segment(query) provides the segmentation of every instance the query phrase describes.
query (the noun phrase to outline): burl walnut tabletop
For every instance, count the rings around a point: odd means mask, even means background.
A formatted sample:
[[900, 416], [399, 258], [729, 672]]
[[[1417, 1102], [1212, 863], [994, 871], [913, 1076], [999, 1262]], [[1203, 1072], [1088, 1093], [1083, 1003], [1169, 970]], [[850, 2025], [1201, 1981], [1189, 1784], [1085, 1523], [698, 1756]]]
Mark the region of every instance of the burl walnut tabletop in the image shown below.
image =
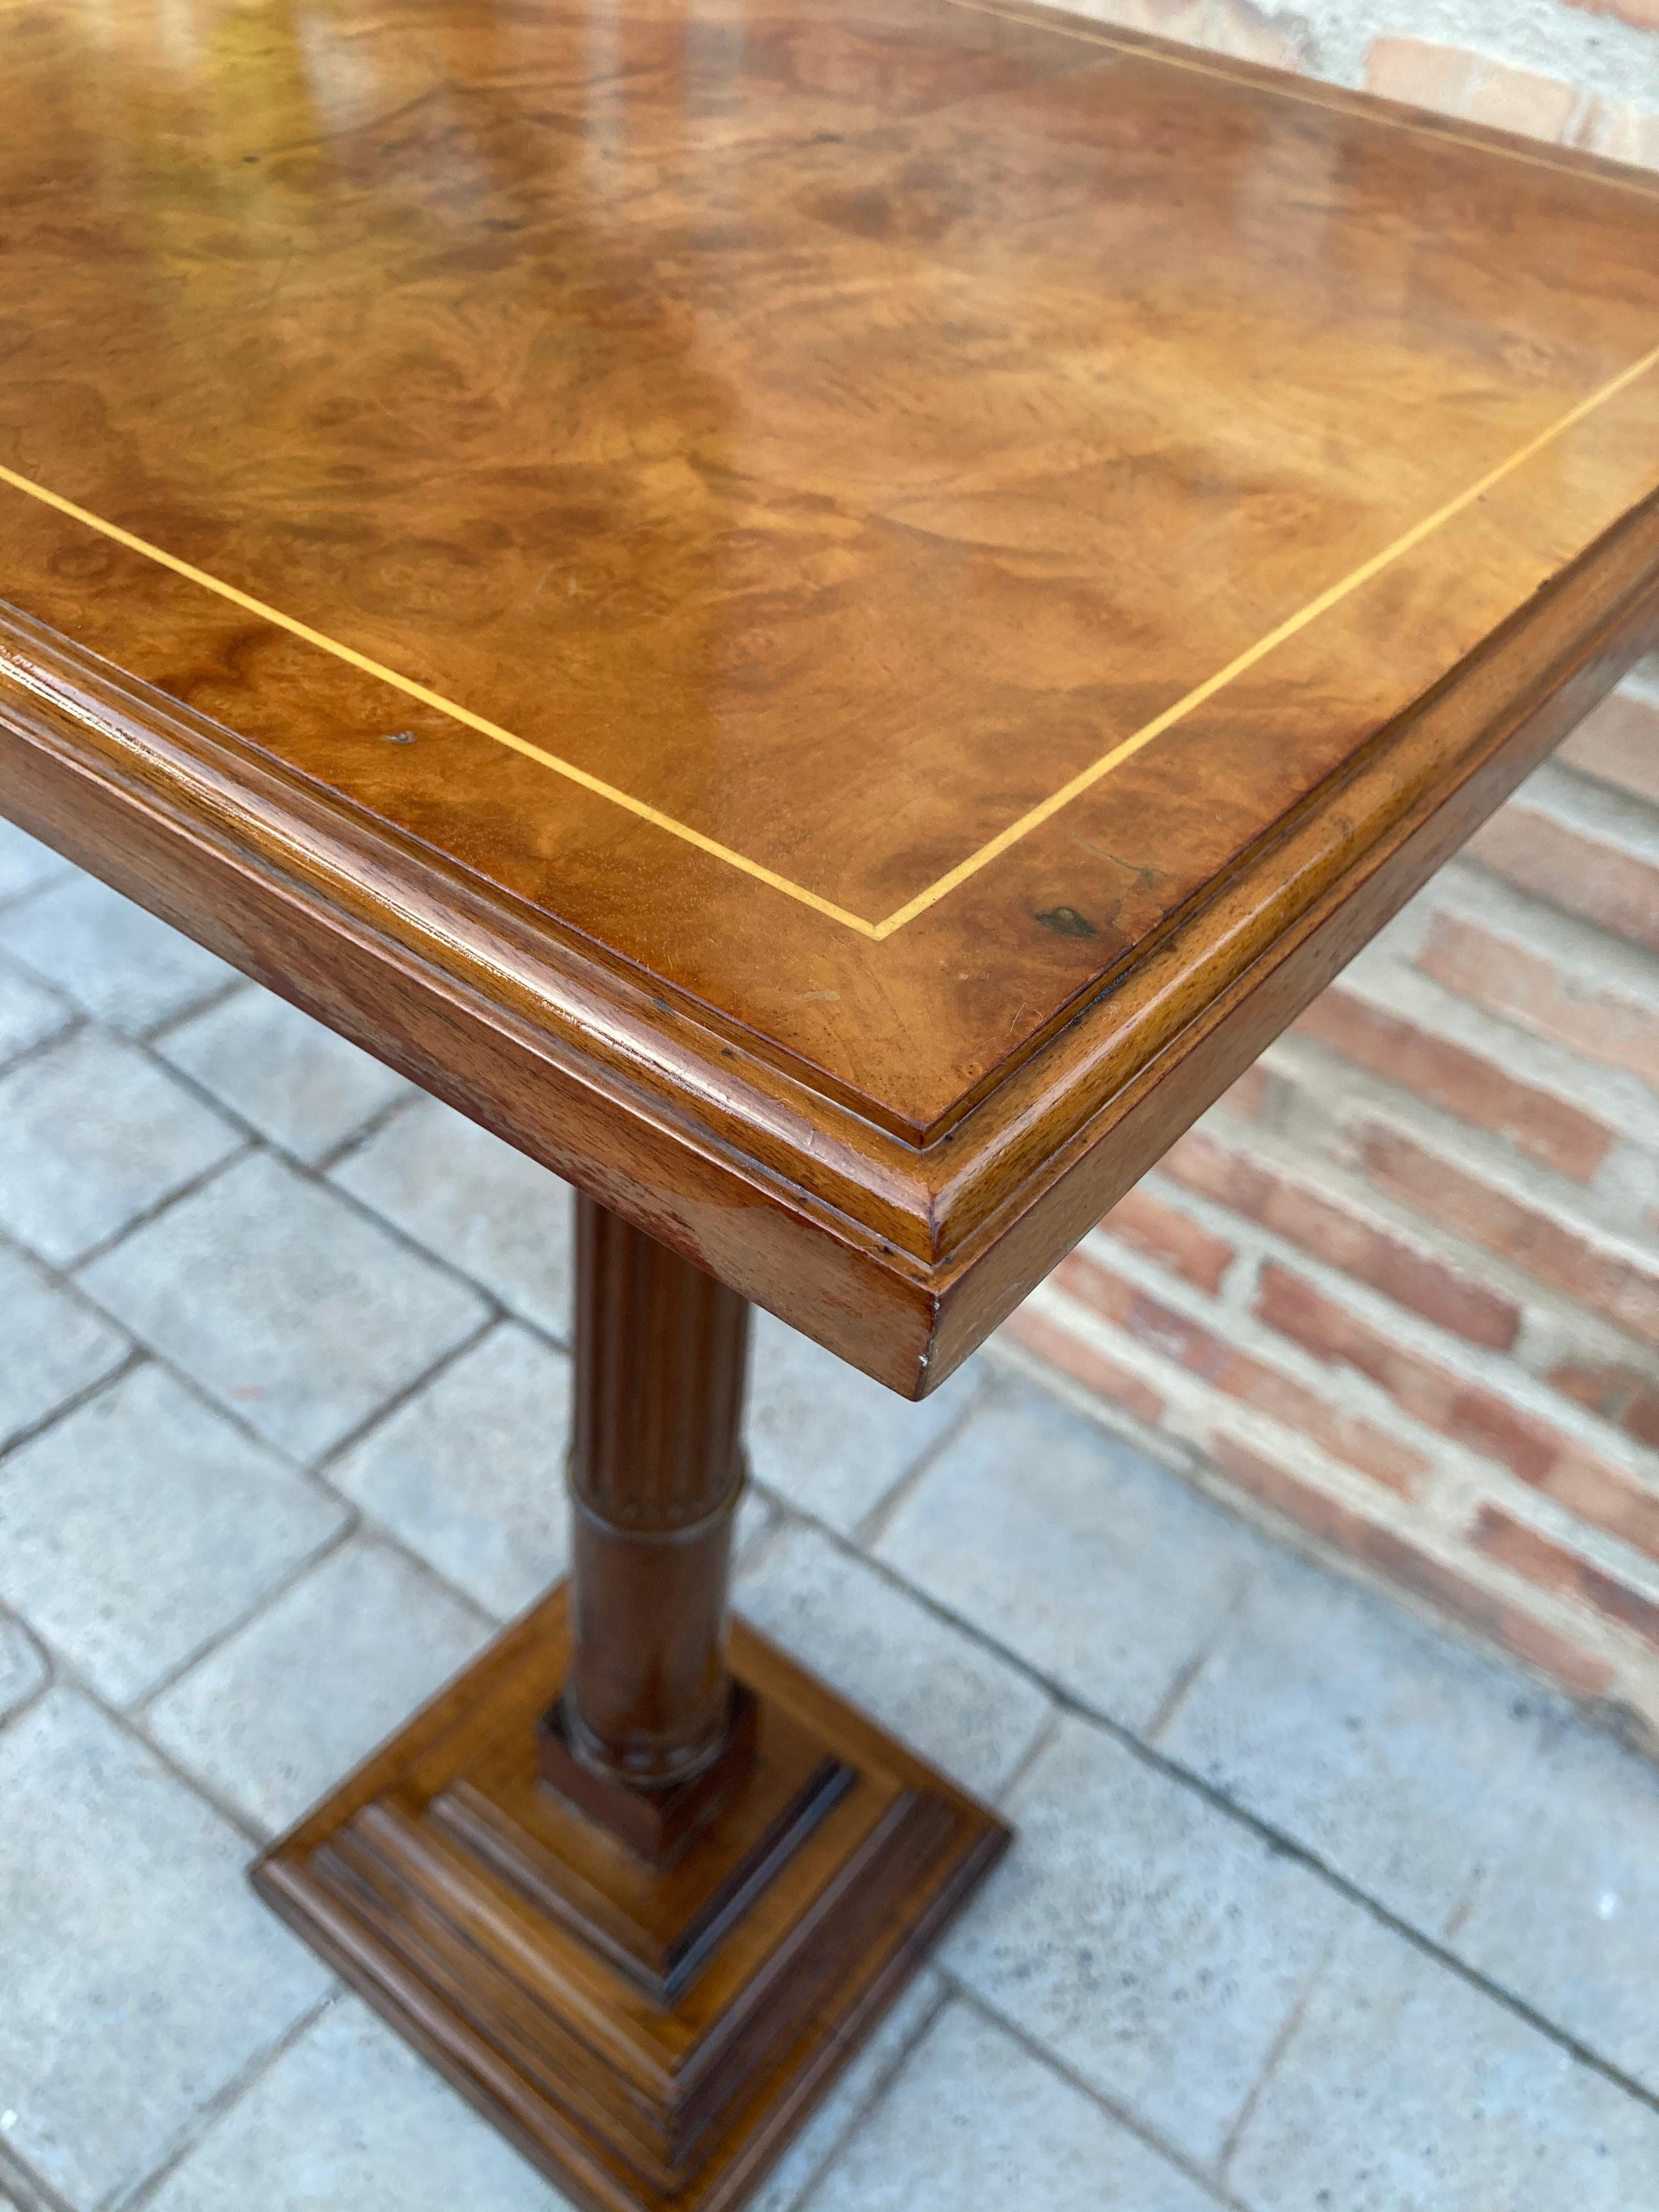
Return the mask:
[[19, 822], [562, 1174], [581, 1190], [574, 1583], [549, 1599], [262, 1863], [264, 1891], [568, 2191], [605, 2208], [735, 2205], [1006, 1838], [997, 1821], [724, 1614], [750, 1299], [911, 1395], [946, 1375], [1659, 635], [1659, 179], [1079, 21], [991, 0], [293, 0], [244, 7], [3, 0], [0, 49], [0, 805]]

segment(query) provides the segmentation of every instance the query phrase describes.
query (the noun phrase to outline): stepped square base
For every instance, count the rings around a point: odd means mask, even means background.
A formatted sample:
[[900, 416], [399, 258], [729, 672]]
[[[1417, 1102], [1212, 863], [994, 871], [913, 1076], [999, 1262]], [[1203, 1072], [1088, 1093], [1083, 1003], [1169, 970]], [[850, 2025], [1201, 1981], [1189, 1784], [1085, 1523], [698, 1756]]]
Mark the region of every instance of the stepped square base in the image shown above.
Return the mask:
[[740, 1696], [753, 1699], [754, 1763], [705, 1825], [662, 1857], [630, 1847], [545, 1778], [545, 1723], [563, 1680], [568, 1648], [566, 1585], [559, 1586], [262, 1858], [252, 1876], [260, 1893], [561, 2189], [599, 2212], [725, 2212], [742, 2203], [1010, 1838], [999, 1820], [740, 1621], [732, 1626], [729, 1659]]

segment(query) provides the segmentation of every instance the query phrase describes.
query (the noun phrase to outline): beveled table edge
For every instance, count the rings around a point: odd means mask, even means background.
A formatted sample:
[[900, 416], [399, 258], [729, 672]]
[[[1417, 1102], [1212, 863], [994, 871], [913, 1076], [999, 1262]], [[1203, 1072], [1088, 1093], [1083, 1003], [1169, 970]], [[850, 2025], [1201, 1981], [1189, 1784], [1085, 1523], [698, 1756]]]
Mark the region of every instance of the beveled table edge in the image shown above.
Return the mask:
[[319, 793], [246, 743], [17, 613], [0, 611], [0, 754], [6, 811], [33, 833], [890, 1387], [919, 1396], [949, 1374], [1644, 652], [1659, 641], [1659, 493], [1656, 493], [1335, 777], [940, 1139], [915, 1146], [789, 1077], [696, 1009], [351, 806]]
[[1468, 147], [1527, 166], [1612, 185], [1659, 203], [1659, 174], [1649, 167], [1376, 93], [1075, 12], [1066, 0], [941, 0], [941, 3], [969, 13], [1043, 30], [1127, 58], [1146, 59], [1193, 75], [1263, 91], [1298, 106], [1376, 123], [1439, 142]]

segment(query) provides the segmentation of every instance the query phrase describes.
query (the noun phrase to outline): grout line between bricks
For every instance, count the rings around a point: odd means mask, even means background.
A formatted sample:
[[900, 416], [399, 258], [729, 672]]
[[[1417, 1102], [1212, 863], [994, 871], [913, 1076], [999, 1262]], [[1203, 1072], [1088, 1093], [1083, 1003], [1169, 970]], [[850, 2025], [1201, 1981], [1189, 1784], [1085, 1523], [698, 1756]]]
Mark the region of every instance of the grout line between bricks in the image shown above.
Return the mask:
[[16, 2200], [20, 2212], [76, 2212], [76, 2209], [51, 2188], [10, 2147], [4, 2135], [0, 2135], [0, 2187]]
[[[498, 1291], [472, 1274], [454, 1260], [422, 1242], [392, 1218], [333, 1180], [331, 1174], [278, 1152], [278, 1156], [294, 1173], [323, 1190], [361, 1219], [374, 1226], [402, 1249], [473, 1291], [489, 1308], [492, 1318], [507, 1317], [523, 1322], [525, 1318], [506, 1303]], [[562, 1351], [568, 1346], [550, 1338], [548, 1331], [537, 1326], [535, 1333]], [[562, 1180], [545, 1170], [555, 1183]]]
[[269, 1152], [311, 1182], [324, 1182], [331, 1163], [369, 1139], [386, 1121], [407, 1109], [410, 1101], [398, 1096], [375, 1110], [314, 1159], [294, 1151], [261, 1127], [191, 1071], [172, 1060], [163, 1048], [167, 1035], [202, 1014], [211, 1012], [240, 993], [233, 991], [220, 994], [210, 1005], [192, 1008], [188, 1014], [137, 1039], [131, 1039], [155, 1068], [201, 1104], [244, 1133], [250, 1144]]
[[396, 1096], [378, 1108], [345, 1135], [320, 1152], [308, 1164], [316, 1174], [326, 1178], [356, 1152], [362, 1150], [421, 1101], [433, 1096], [411, 1085], [412, 1096]]
[[[0, 1735], [43, 1701], [58, 1682], [57, 1655], [29, 1623], [9, 1604], [0, 1601], [0, 1620], [8, 1620], [18, 1629], [42, 1662], [45, 1670], [42, 1680], [0, 1717]], [[3, 2148], [3, 2139], [0, 2139], [0, 2148]]]
[[974, 1389], [957, 1418], [908, 1465], [900, 1471], [890, 1486], [854, 1525], [852, 1540], [861, 1547], [877, 1543], [906, 1502], [936, 1462], [990, 1403], [996, 1384], [988, 1370], [981, 1370]]
[[945, 1625], [956, 1629], [1018, 1671], [1066, 1711], [1103, 1731], [1139, 1760], [1249, 1832], [1277, 1854], [1298, 1863], [1351, 1904], [1511, 2014], [1631, 2098], [1659, 2114], [1659, 2091], [1650, 2089], [1520, 1997], [1441, 1946], [1440, 1942], [1412, 1925], [1288, 1832], [1280, 1830], [1085, 1699], [905, 1579], [879, 1559], [860, 1551], [835, 1529], [795, 1510], [840, 1551], [859, 1559]]
[[1269, 2084], [1300, 2027], [1336, 1953], [1337, 1939], [1333, 1936], [1307, 1978], [1290, 2012], [1274, 2038], [1256, 2078], [1240, 2106], [1214, 2162], [1217, 2173], [1225, 2179], [1229, 2174], [1233, 2158]]
[[326, 1995], [191, 2112], [155, 2168], [125, 2193], [112, 2191], [99, 2204], [95, 2212], [137, 2212], [258, 2084], [258, 2082], [341, 2001], [345, 1988], [337, 1980]]
[[412, 1084], [409, 1094], [394, 1097], [313, 1164], [319, 1174], [328, 1174], [356, 1152], [364, 1149], [387, 1127], [416, 1110], [421, 1103], [436, 1096]]
[[208, 1191], [216, 1182], [258, 1152], [258, 1145], [244, 1142], [146, 1207], [136, 1211], [118, 1228], [78, 1253], [68, 1263], [58, 1263], [67, 1279], [76, 1280], [80, 1270], [92, 1266], [179, 1206]]
[[145, 1687], [140, 1697], [125, 1709], [134, 1727], [146, 1729], [152, 1708], [191, 1671], [244, 1630], [340, 1550], [348, 1546], [359, 1533], [359, 1523], [349, 1511], [341, 1527], [270, 1584], [255, 1599], [190, 1650], [188, 1654]]
[[[396, 1554], [422, 1583], [463, 1609], [491, 1637], [501, 1629], [504, 1622], [457, 1586], [397, 1534], [343, 1498], [349, 1518], [342, 1528], [158, 1682], [131, 1708], [120, 1709], [129, 1729], [165, 1757], [171, 1757], [149, 1731], [153, 1707], [178, 1683], [279, 1604], [283, 1599], [333, 1557], [356, 1542], [366, 1542]], [[252, 1816], [242, 1814], [244, 1826]]]
[[[17, 1245], [64, 1286], [132, 1340], [145, 1342], [137, 1331], [106, 1309], [77, 1279], [78, 1271], [101, 1258], [125, 1240], [257, 1153], [264, 1153], [332, 1198], [409, 1253], [474, 1292], [489, 1309], [476, 1336], [502, 1319], [511, 1320], [550, 1349], [569, 1355], [569, 1331], [562, 1337], [504, 1300], [497, 1291], [442, 1253], [425, 1244], [390, 1218], [332, 1180], [332, 1169], [430, 1096], [421, 1092], [389, 1102], [316, 1162], [307, 1162], [270, 1139], [222, 1098], [150, 1048], [149, 1039], [125, 1036], [83, 1015], [75, 1026], [94, 1028], [135, 1048], [166, 1077], [244, 1137], [242, 1147], [196, 1176], [68, 1263], [56, 1262], [25, 1243]], [[231, 1415], [257, 1441], [278, 1449], [220, 1401], [206, 1400]], [[418, 1382], [383, 1403], [386, 1413], [421, 1386]], [[61, 1032], [32, 1050], [44, 1051], [64, 1039]], [[369, 1417], [347, 1443], [366, 1431], [378, 1414]], [[175, 1371], [164, 1355], [146, 1343], [146, 1348]], [[347, 1446], [330, 1446], [331, 1457]], [[179, 1018], [182, 1023], [203, 1007]], [[215, 1004], [232, 994], [218, 993]]]
[[124, 1037], [162, 1075], [244, 1137], [241, 1148], [205, 1170], [149, 1208], [131, 1217], [119, 1230], [69, 1263], [76, 1271], [90, 1265], [177, 1205], [206, 1189], [219, 1176], [262, 1153], [327, 1195], [404, 1250], [474, 1292], [489, 1306], [492, 1320], [506, 1316], [522, 1321], [541, 1338], [562, 1352], [568, 1346], [507, 1305], [498, 1292], [444, 1254], [423, 1243], [392, 1218], [332, 1180], [332, 1167], [378, 1133], [380, 1127], [413, 1109], [427, 1094], [392, 1101], [315, 1164], [287, 1151], [215, 1092], [151, 1048], [148, 1038]]
[[[65, 860], [60, 866], [40, 880], [0, 899], [0, 913], [8, 917], [28, 906], [55, 887], [59, 887], [77, 874], [86, 873]], [[5, 957], [20, 967], [27, 965], [16, 953], [9, 950]], [[61, 860], [53, 848], [47, 847], [55, 858]]]
[[118, 1370], [67, 1401], [0, 1450], [0, 1461], [146, 1365], [153, 1364], [206, 1412], [228, 1421], [258, 1451], [275, 1460], [346, 1514], [341, 1528], [154, 1685], [131, 1710], [110, 1704], [33, 1624], [4, 1606], [48, 1657], [49, 1680], [0, 1722], [3, 1729], [36, 1704], [56, 1679], [81, 1692], [160, 1759], [171, 1773], [261, 1846], [265, 1838], [209, 1784], [178, 1762], [143, 1725], [149, 1708], [182, 1678], [248, 1626], [326, 1559], [356, 1537], [365, 1537], [398, 1555], [422, 1582], [443, 1594], [492, 1632], [501, 1626], [501, 1620], [442, 1573], [400, 1535], [330, 1483], [322, 1469], [428, 1384], [436, 1375], [501, 1324], [499, 1311], [392, 1397], [316, 1464], [300, 1460], [252, 1427], [243, 1415], [100, 1306], [71, 1278], [31, 1250], [29, 1255], [51, 1279], [124, 1333], [133, 1347]]
[[173, 1778], [205, 1804], [257, 1850], [264, 1849], [270, 1833], [204, 1774], [183, 1763], [148, 1726], [149, 1708], [188, 1672], [198, 1667], [354, 1538], [364, 1536], [398, 1553], [422, 1581], [459, 1605], [491, 1633], [502, 1625], [469, 1595], [448, 1583], [428, 1562], [363, 1516], [319, 1548], [143, 1697], [133, 1707], [124, 1707], [110, 1700], [76, 1666], [73, 1659], [12, 1607], [0, 1604], [0, 1611], [16, 1620], [47, 1660], [48, 1678], [0, 1723], [1, 1734], [58, 1686], [79, 1695], [152, 1756]]
[[[143, 1346], [131, 1340], [125, 1352], [115, 1366], [100, 1376], [69, 1395], [36, 1420], [17, 1430], [0, 1444], [0, 1464], [19, 1453], [60, 1422], [69, 1419], [102, 1395], [117, 1388], [153, 1359]], [[100, 1318], [106, 1318], [100, 1309]]]
[[441, 1353], [414, 1379], [394, 1390], [360, 1422], [307, 1463], [310, 1473], [343, 1503], [356, 1510], [355, 1502], [336, 1489], [328, 1474], [381, 1424], [404, 1407], [507, 1323], [511, 1316], [492, 1299], [495, 1309], [469, 1334]]
[[1212, 1623], [1212, 1632], [1177, 1673], [1144, 1732], [1145, 1741], [1154, 1746], [1168, 1729], [1206, 1667], [1242, 1613], [1254, 1584], [1254, 1576], [1248, 1568], [1240, 1574], [1235, 1589]]
[[131, 1034], [129, 1041], [147, 1048], [199, 1017], [213, 1012], [252, 988], [252, 980], [235, 971], [227, 981], [213, 986], [185, 1007], [171, 1011], [139, 1030]]
[[[131, 1349], [119, 1370], [86, 1389], [0, 1447], [0, 1460], [76, 1408], [77, 1404], [119, 1381], [142, 1363], [153, 1362], [204, 1408], [232, 1424], [252, 1444], [325, 1488], [328, 1495], [357, 1511], [355, 1504], [323, 1480], [322, 1471], [359, 1442], [382, 1419], [396, 1411], [504, 1321], [525, 1322], [484, 1286], [449, 1268], [487, 1304], [487, 1315], [469, 1335], [441, 1353], [413, 1380], [391, 1393], [346, 1436], [307, 1462], [256, 1427], [237, 1404], [221, 1397], [137, 1328], [101, 1303], [76, 1273], [15, 1239], [0, 1237], [33, 1263], [55, 1286], [125, 1337]], [[249, 1146], [199, 1177], [175, 1195], [182, 1200], [210, 1184], [217, 1175], [268, 1146], [258, 1138]], [[125, 1230], [94, 1252], [70, 1264], [76, 1270], [119, 1242]], [[539, 1329], [532, 1331], [547, 1347], [566, 1356], [564, 1346]], [[143, 1218], [152, 1219], [174, 1201], [169, 1199]], [[409, 1246], [410, 1241], [392, 1229], [396, 1240]], [[433, 1257], [418, 1246], [411, 1247], [423, 1257]], [[388, 1540], [402, 1545], [388, 1530]], [[143, 1225], [135, 1216], [133, 1229]]]
[[979, 2015], [1019, 2045], [1031, 2057], [1105, 2112], [1161, 2160], [1175, 2167], [1227, 2212], [1252, 2212], [1210, 2172], [1178, 2146], [1163, 2138], [1131, 2107], [1122, 2104], [1095, 2085], [948, 1970], [941, 1970], [955, 2000]]
[[53, 1647], [58, 1686], [79, 1695], [141, 1747], [179, 1784], [234, 1830], [253, 1850], [262, 1850], [270, 1838], [258, 1826], [208, 1779], [185, 1766], [165, 1746], [154, 1740], [134, 1715], [112, 1704], [75, 1668], [72, 1662]]
[[857, 2132], [868, 2124], [878, 2106], [884, 2102], [907, 2063], [951, 2002], [951, 1990], [940, 1976], [941, 1986], [917, 2023], [845, 2118], [827, 2149], [785, 2209], [785, 2212], [808, 2212], [809, 2203]]
[[1047, 1707], [1033, 1738], [1007, 1776], [988, 1799], [1000, 1809], [1007, 1808], [1015, 1795], [1059, 1735], [1063, 1717], [1059, 1708], [1051, 1704]]
[[69, 1043], [94, 1024], [77, 1009], [72, 1009], [73, 1018], [59, 1028], [21, 1048], [0, 1064], [0, 1076], [7, 1081], [37, 1060], [48, 1057], [56, 1049]]

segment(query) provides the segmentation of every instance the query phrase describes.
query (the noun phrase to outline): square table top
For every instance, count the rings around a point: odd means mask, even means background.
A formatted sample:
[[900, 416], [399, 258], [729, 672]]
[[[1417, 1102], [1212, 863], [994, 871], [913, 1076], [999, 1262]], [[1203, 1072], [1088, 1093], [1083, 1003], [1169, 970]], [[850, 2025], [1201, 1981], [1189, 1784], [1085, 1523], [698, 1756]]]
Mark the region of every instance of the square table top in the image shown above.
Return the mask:
[[1654, 635], [1659, 581], [1659, 179], [1001, 0], [381, 0], [380, 4], [52, 6], [0, 3], [0, 805], [885, 1378], [915, 1389], [941, 1375], [1326, 979]]

